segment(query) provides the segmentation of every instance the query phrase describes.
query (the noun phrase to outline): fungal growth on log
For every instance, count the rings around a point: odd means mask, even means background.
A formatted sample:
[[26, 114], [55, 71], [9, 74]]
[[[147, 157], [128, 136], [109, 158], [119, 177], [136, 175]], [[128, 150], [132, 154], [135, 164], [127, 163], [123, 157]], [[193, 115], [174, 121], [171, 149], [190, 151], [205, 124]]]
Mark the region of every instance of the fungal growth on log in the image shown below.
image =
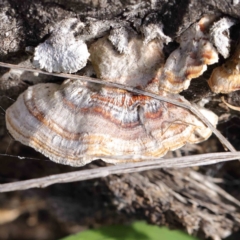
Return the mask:
[[[159, 158], [164, 155], [170, 150], [174, 150], [182, 146], [186, 143], [196, 143], [207, 139], [211, 134], [211, 130], [204, 125], [200, 120], [188, 111], [174, 105], [142, 96], [135, 95], [127, 91], [104, 87], [96, 90], [94, 86], [83, 84], [79, 81], [67, 80], [60, 86], [52, 83], [46, 84], [39, 84], [29, 88], [18, 98], [17, 102], [8, 109], [6, 115], [7, 127], [13, 137], [21, 142], [34, 148], [56, 162], [73, 166], [80, 166], [99, 158], [110, 163], [120, 163], [132, 161], [141, 161]], [[205, 109], [200, 110], [208, 116], [209, 120], [215, 125], [218, 121], [216, 115]], [[171, 97], [181, 102], [187, 101], [175, 94]]]
[[208, 83], [212, 91], [216, 93], [229, 93], [235, 91], [240, 90], [240, 45], [238, 45], [233, 55], [221, 66], [215, 68], [212, 73], [209, 80], [208, 79]]
[[130, 86], [143, 88], [147, 86], [150, 81], [154, 79], [156, 75], [158, 70], [164, 63], [164, 55], [162, 50], [163, 46], [163, 41], [154, 40], [146, 44], [143, 42], [142, 38], [132, 35], [134, 36], [129, 36], [129, 40], [126, 48], [127, 54], [122, 54], [118, 53], [107, 37], [103, 37], [92, 44], [89, 50], [90, 54], [90, 59], [95, 71], [98, 78], [111, 82], [114, 82], [124, 84]]
[[160, 88], [166, 91], [174, 93], [178, 93], [188, 88], [190, 84], [191, 79], [199, 77], [206, 70], [208, 65], [218, 62], [218, 55], [217, 51], [213, 45], [210, 41], [210, 37], [208, 32], [211, 24], [212, 19], [207, 16], [202, 18], [199, 22], [194, 24], [181, 35], [179, 39], [180, 46], [174, 51], [171, 54], [168, 58], [164, 66], [163, 70], [159, 72]]
[[40, 44], [35, 50], [33, 62], [34, 66], [41, 69], [44, 69], [49, 72], [57, 72], [72, 73], [76, 72], [86, 66], [89, 55], [86, 43], [82, 39], [78, 38], [74, 35], [75, 31], [73, 30], [80, 28], [84, 26], [78, 19], [74, 18], [69, 18], [71, 19], [64, 20], [57, 24], [52, 32], [50, 37], [43, 43]]
[[[212, 134], [211, 130], [189, 111], [169, 103], [127, 91], [91, 83], [86, 83], [76, 80], [65, 80], [62, 85], [51, 83], [38, 84], [28, 88], [6, 112], [7, 127], [12, 136], [17, 140], [37, 150], [56, 162], [73, 166], [81, 166], [99, 158], [110, 163], [118, 163], [142, 161], [159, 158], [165, 155], [168, 151], [177, 149], [188, 143], [197, 143], [205, 140]], [[212, 44], [218, 45], [217, 41], [211, 42], [216, 34], [209, 34], [211, 28], [215, 33], [217, 24], [213, 25], [215, 19], [206, 16], [189, 28], [179, 39], [180, 45], [165, 61], [163, 48], [171, 39], [162, 32], [162, 25], [149, 24], [141, 29], [143, 35], [138, 34], [127, 26], [112, 25], [113, 29], [102, 27], [98, 32], [110, 30], [102, 36], [89, 41], [92, 35], [88, 37], [71, 33], [73, 28], [78, 27], [82, 33], [87, 25], [82, 25], [74, 19], [68, 19], [56, 28], [63, 34], [59, 38], [59, 32], [53, 32], [50, 38], [36, 48], [34, 58], [34, 63], [38, 62], [41, 68], [51, 72], [74, 72], [85, 66], [88, 60], [98, 78], [110, 82], [119, 83], [153, 92], [161, 96], [166, 96], [183, 103], [189, 103], [177, 93], [188, 87], [191, 79], [200, 75], [206, 70], [206, 66], [218, 62], [218, 51]], [[219, 118], [212, 111], [202, 108], [198, 108], [215, 127]], [[66, 40], [66, 35], [70, 37], [70, 41]], [[61, 40], [64, 44], [57, 42]], [[76, 59], [77, 63], [73, 63]]]

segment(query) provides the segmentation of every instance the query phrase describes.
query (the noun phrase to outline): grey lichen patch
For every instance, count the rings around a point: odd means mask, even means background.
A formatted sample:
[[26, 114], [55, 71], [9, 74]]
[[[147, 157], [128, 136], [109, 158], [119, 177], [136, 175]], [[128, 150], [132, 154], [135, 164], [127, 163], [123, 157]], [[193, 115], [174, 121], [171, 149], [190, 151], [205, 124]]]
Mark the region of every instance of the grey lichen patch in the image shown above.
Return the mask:
[[126, 10], [123, 15], [127, 18], [125, 19], [132, 21], [130, 20], [136, 17], [136, 16], [143, 17], [145, 16], [148, 11], [148, 10], [150, 6], [150, 2], [148, 1], [133, 1], [132, 4], [127, 6]]
[[156, 38], [157, 38], [161, 40], [165, 43], [167, 44], [172, 41], [172, 39], [164, 34], [163, 31], [163, 27], [162, 23], [157, 23], [159, 24], [150, 23], [152, 24], [144, 25], [143, 24], [142, 31], [145, 37], [145, 42], [147, 43]]
[[128, 47], [128, 33], [125, 28], [121, 27], [122, 28], [118, 28], [111, 30], [110, 35], [109, 34], [108, 38], [119, 53], [127, 53]]
[[211, 40], [214, 44], [218, 51], [224, 58], [228, 58], [229, 56], [230, 47], [230, 43], [229, 28], [235, 24], [237, 22], [233, 19], [229, 18], [226, 17], [221, 19], [215, 23], [214, 24], [210, 30], [210, 34]]
[[83, 40], [75, 37], [75, 32], [84, 26], [78, 19], [74, 18], [70, 18], [62, 21], [57, 24], [52, 32], [50, 37], [43, 43], [38, 46], [35, 50], [33, 64], [38, 68], [44, 69], [49, 72], [58, 72], [73, 73], [77, 71], [86, 66], [89, 55], [88, 51], [87, 46]]
[[120, 28], [121, 27], [126, 25], [127, 23], [123, 21], [121, 22], [113, 20], [99, 20], [94, 18], [90, 18], [90, 17], [86, 19], [84, 25], [81, 29], [79, 29], [76, 35], [81, 39], [84, 41], [88, 41], [88, 42], [100, 37], [102, 37], [109, 33], [110, 29]]
[[2, 8], [0, 11], [0, 55], [7, 55], [8, 53], [15, 52], [19, 50], [20, 50], [21, 37], [22, 33], [22, 29], [21, 25], [17, 20], [17, 19], [7, 13], [8, 8]]

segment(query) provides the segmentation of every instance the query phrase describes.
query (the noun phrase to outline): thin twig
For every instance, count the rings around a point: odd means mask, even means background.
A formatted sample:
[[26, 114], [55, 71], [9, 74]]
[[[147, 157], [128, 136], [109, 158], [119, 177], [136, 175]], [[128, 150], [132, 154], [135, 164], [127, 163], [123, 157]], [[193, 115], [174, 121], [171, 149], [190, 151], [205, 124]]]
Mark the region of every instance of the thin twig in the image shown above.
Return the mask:
[[19, 190], [23, 190], [33, 188], [43, 188], [53, 184], [59, 183], [63, 183], [88, 180], [107, 176], [113, 174], [120, 174], [136, 172], [161, 168], [179, 168], [197, 166], [207, 165], [212, 164], [234, 160], [240, 158], [240, 152], [222, 152], [220, 153], [212, 153], [181, 157], [176, 158], [153, 160], [155, 161], [142, 162], [134, 163], [120, 164], [115, 166], [111, 166], [87, 170], [83, 170], [67, 173], [53, 175], [46, 177], [39, 178], [28, 180], [20, 181], [12, 183], [0, 184], [0, 192], [6, 192]]
[[178, 106], [189, 110], [190, 111], [202, 121], [206, 126], [210, 128], [213, 133], [217, 136], [221, 143], [225, 146], [232, 152], [236, 152], [235, 148], [232, 145], [214, 126], [210, 123], [198, 109], [190, 104], [185, 102], [185, 103], [174, 100], [167, 97], [160, 96], [153, 93], [147, 92], [143, 90], [137, 89], [133, 87], [120, 84], [117, 83], [107, 82], [103, 80], [98, 79], [89, 77], [70, 74], [59, 73], [49, 73], [41, 70], [28, 68], [19, 66], [17, 65], [0, 62], [0, 66], [8, 68], [11, 68], [25, 71], [36, 72], [47, 75], [73, 79], [78, 80], [90, 82], [104, 85], [125, 90], [136, 93], [142, 95], [151, 97], [158, 100], [167, 102]]
[[223, 95], [221, 98], [221, 99], [229, 108], [236, 111], [240, 111], [240, 107], [239, 106], [235, 106], [228, 103], [227, 102], [224, 97]]

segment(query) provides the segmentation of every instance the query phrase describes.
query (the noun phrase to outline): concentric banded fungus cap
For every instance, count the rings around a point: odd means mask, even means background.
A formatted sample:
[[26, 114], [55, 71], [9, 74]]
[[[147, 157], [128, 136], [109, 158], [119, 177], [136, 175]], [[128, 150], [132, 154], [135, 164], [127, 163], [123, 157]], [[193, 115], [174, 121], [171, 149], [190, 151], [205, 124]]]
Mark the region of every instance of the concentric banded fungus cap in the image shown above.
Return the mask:
[[208, 83], [212, 91], [216, 93], [229, 93], [238, 90], [240, 90], [240, 45], [238, 45], [236, 49], [234, 54], [228, 59], [226, 63], [219, 67], [216, 67], [213, 71], [209, 80], [208, 79]]
[[194, 24], [182, 34], [179, 40], [181, 46], [171, 53], [166, 62], [163, 69], [159, 71], [158, 77], [160, 82], [160, 88], [165, 91], [173, 93], [178, 93], [188, 88], [190, 83], [191, 79], [196, 78], [202, 74], [206, 70], [208, 65], [212, 64], [218, 61], [218, 54], [216, 50], [213, 46], [209, 39], [207, 32], [208, 27], [211, 22], [207, 17], [203, 17], [198, 23]]
[[[151, 160], [161, 157], [169, 151], [179, 148], [187, 143], [196, 143], [205, 140], [211, 135], [211, 131], [206, 126], [187, 110], [168, 103], [153, 99], [149, 97], [136, 95], [126, 91], [104, 87], [96, 90], [91, 86], [85, 86], [80, 81], [72, 80], [66, 80], [61, 86], [52, 83], [44, 84], [39, 84], [28, 88], [6, 112], [6, 116], [7, 128], [14, 138], [26, 145], [30, 146], [56, 162], [73, 166], [81, 166], [95, 160], [100, 158], [109, 163], [118, 163]], [[204, 115], [208, 117], [209, 121], [216, 126], [217, 120], [216, 115], [206, 109], [202, 109]], [[184, 98], [177, 95], [172, 95], [171, 97], [181, 102], [187, 101]]]
[[74, 36], [74, 29], [82, 26], [82, 24], [78, 19], [74, 18], [70, 18], [62, 21], [56, 25], [50, 36], [47, 40], [36, 47], [34, 55], [33, 63], [36, 68], [44, 69], [49, 72], [57, 72], [72, 73], [76, 72], [82, 68], [86, 66], [89, 55], [88, 51], [87, 46], [83, 40], [79, 39]]

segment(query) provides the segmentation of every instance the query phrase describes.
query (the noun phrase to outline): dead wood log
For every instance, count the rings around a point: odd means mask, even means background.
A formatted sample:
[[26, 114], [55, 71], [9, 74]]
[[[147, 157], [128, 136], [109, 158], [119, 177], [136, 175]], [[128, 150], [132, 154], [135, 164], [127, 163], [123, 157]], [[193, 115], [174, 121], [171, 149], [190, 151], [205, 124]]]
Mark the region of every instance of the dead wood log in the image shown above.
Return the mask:
[[[106, 178], [79, 183], [53, 186], [42, 192], [50, 205], [47, 210], [63, 221], [69, 221], [90, 225], [96, 223], [110, 223], [125, 222], [129, 219], [143, 219], [154, 224], [186, 229], [189, 233], [216, 240], [225, 238], [240, 229], [240, 216], [239, 205], [228, 196], [235, 193], [232, 188], [229, 195], [222, 190], [209, 178], [192, 169], [172, 170], [163, 170], [147, 171], [149, 172], [110, 176]], [[29, 58], [26, 47], [35, 47], [47, 37], [53, 24], [65, 18], [76, 17], [85, 22], [92, 18], [100, 22], [104, 20], [117, 21], [121, 24], [130, 26], [133, 30], [139, 33], [142, 25], [147, 16], [152, 16], [149, 21], [162, 21], [164, 28], [164, 33], [173, 38], [181, 35], [185, 30], [199, 19], [204, 14], [213, 14], [219, 16], [230, 16], [238, 20], [240, 16], [240, 5], [238, 1], [226, 0], [210, 1], [186, 0], [180, 1], [176, 0], [168, 1], [163, 0], [149, 1], [118, 1], [104, 0], [96, 1], [72, 0], [68, 1], [56, 0], [27, 0], [23, 1], [15, 0], [3, 0], [0, 4], [0, 62], [19, 63]], [[74, 170], [68, 167], [60, 167], [51, 162], [52, 169], [48, 169], [49, 163], [44, 161], [40, 163], [26, 161], [26, 164], [16, 159], [9, 160], [5, 158], [0, 160], [0, 171], [1, 181], [6, 183], [7, 179], [21, 180]], [[29, 84], [36, 84], [33, 80], [34, 74], [22, 77], [16, 73], [8, 73], [6, 69], [0, 68], [0, 107], [6, 109]], [[4, 115], [1, 119], [1, 153], [13, 154], [21, 156], [32, 156], [36, 153], [20, 145], [8, 147], [9, 143], [5, 129]], [[195, 80], [191, 87], [183, 93], [193, 102], [205, 96], [213, 97], [203, 80], [200, 84]], [[234, 173], [232, 177], [232, 181], [239, 177], [232, 169], [240, 166], [238, 162], [230, 167], [222, 168], [220, 175], [223, 182], [226, 175]], [[176, 47], [176, 43], [168, 46], [165, 50], [167, 55]], [[230, 93], [228, 103], [240, 97], [237, 91], [232, 99]], [[230, 112], [218, 108], [215, 112], [219, 112], [223, 115]], [[214, 141], [214, 149], [218, 151], [222, 148]], [[7, 194], [3, 194], [1, 198], [8, 202]], [[209, 108], [216, 109], [214, 103], [210, 102]], [[40, 174], [34, 164], [43, 169]], [[49, 78], [42, 78], [41, 81], [53, 81]], [[18, 169], [17, 173], [11, 169], [13, 165]], [[233, 35], [237, 40], [239, 35], [236, 31]], [[117, 214], [118, 218], [114, 219]], [[33, 174], [33, 170], [37, 171]]]

